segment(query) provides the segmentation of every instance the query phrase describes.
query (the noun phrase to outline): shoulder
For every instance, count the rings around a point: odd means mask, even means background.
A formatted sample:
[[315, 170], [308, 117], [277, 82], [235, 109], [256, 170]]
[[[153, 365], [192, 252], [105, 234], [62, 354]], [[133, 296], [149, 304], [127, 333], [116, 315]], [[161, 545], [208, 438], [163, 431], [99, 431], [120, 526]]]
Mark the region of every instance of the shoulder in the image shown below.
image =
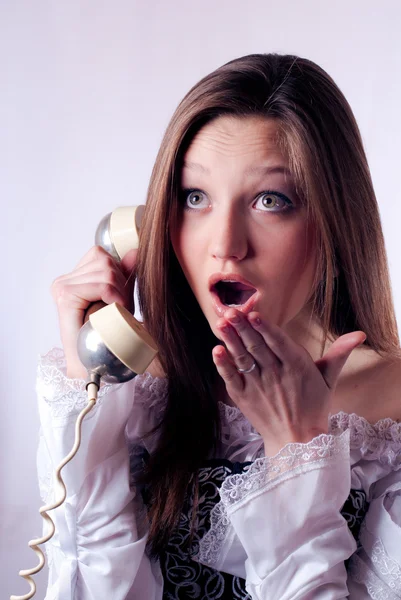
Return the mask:
[[[390, 360], [381, 359], [378, 363], [371, 386], [373, 393], [376, 393], [376, 397], [375, 408], [379, 418], [384, 418], [388, 417], [397, 422], [401, 422], [401, 359]], [[371, 401], [373, 404], [373, 397]]]
[[389, 359], [381, 357], [371, 349], [363, 348], [355, 350], [348, 363], [345, 367], [339, 379], [334, 398], [334, 408], [336, 412], [343, 411], [349, 413], [355, 413], [363, 417], [371, 423], [375, 423], [385, 418], [389, 418], [396, 422], [401, 422], [401, 358]]

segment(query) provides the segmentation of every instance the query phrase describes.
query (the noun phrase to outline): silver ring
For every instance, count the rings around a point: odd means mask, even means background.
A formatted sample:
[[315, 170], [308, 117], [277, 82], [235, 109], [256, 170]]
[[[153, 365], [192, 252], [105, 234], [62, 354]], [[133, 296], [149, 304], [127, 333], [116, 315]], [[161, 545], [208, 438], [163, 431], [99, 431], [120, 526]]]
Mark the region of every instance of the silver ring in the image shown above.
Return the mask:
[[253, 371], [256, 367], [256, 362], [255, 360], [249, 369], [243, 369], [237, 368], [238, 373], [247, 374]]

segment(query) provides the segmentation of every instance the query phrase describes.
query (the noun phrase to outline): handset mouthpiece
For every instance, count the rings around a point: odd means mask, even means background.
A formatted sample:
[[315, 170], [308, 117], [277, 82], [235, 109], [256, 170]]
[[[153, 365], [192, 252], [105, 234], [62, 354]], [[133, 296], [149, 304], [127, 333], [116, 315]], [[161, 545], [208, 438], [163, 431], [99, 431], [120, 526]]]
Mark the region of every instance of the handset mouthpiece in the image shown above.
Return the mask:
[[124, 382], [130, 380], [138, 374], [142, 374], [157, 355], [157, 350], [152, 339], [141, 324], [133, 316], [130, 312], [120, 305], [113, 303], [90, 315], [89, 319], [81, 329], [78, 336], [78, 356], [90, 375], [92, 373], [96, 374], [106, 382], [111, 383]]

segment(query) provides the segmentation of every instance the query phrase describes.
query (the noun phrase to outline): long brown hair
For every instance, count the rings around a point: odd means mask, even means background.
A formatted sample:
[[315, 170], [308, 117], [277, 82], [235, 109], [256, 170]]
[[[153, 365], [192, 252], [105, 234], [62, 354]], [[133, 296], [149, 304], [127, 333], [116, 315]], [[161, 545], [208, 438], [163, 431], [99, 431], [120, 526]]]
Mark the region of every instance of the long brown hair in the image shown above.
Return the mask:
[[196, 483], [196, 474], [203, 461], [210, 457], [219, 438], [219, 415], [215, 395], [216, 373], [211, 354], [212, 347], [218, 343], [196, 301], [179, 265], [171, 245], [171, 232], [179, 217], [178, 200], [181, 163], [186, 149], [194, 136], [204, 124], [221, 115], [243, 117], [257, 115], [275, 120], [279, 127], [281, 144], [287, 155], [299, 196], [306, 201], [309, 216], [317, 225], [320, 262], [313, 297], [314, 313], [321, 323], [323, 331], [322, 355], [326, 337], [335, 338], [347, 332], [361, 330], [367, 334], [366, 345], [384, 357], [400, 358], [399, 342], [383, 235], [376, 200], [359, 130], [350, 107], [340, 90], [324, 70], [309, 60], [290, 55], [266, 54], [246, 56], [229, 62], [204, 78], [189, 91], [176, 110], [166, 131], [152, 173], [141, 231], [141, 240], [136, 271], [141, 309], [147, 329], [157, 343], [160, 362], [168, 378], [168, 403], [160, 426], [158, 447], [150, 458], [146, 474], [151, 493], [150, 528], [151, 551], [155, 556], [162, 549], [177, 523], [189, 485]]

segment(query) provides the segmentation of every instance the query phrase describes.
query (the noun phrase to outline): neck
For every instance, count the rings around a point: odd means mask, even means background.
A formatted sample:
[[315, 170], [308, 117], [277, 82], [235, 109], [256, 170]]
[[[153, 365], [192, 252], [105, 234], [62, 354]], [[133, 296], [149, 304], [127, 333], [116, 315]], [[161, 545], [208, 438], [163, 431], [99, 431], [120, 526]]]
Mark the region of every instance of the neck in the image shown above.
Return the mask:
[[[311, 308], [308, 304], [297, 316], [282, 327], [285, 333], [295, 342], [306, 349], [309, 353], [313, 361], [315, 361], [321, 358], [321, 349], [323, 338], [323, 328], [311, 312]], [[330, 336], [325, 342], [323, 355], [335, 340]]]

